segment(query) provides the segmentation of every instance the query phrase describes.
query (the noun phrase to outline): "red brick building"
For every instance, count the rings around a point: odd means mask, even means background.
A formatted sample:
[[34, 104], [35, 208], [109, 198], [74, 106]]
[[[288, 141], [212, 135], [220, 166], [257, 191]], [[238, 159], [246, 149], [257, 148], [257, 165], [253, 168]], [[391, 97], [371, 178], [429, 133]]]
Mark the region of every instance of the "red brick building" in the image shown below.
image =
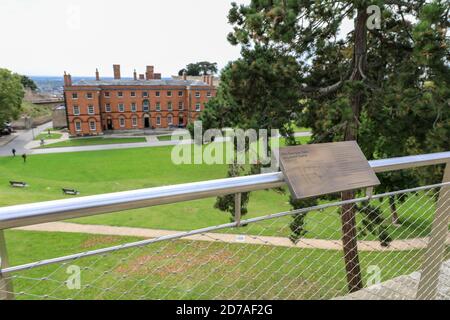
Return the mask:
[[206, 102], [216, 94], [212, 76], [203, 76], [203, 81], [187, 80], [186, 76], [179, 80], [175, 79], [161, 79], [161, 74], [154, 73], [154, 66], [147, 66], [145, 74], [137, 75], [136, 70], [132, 79], [121, 79], [120, 65], [114, 65], [114, 79], [108, 80], [101, 80], [97, 69], [95, 80], [83, 80], [73, 84], [71, 74], [64, 74], [64, 94], [69, 131], [71, 135], [76, 136], [101, 134], [105, 131], [137, 130], [183, 127], [197, 119]]

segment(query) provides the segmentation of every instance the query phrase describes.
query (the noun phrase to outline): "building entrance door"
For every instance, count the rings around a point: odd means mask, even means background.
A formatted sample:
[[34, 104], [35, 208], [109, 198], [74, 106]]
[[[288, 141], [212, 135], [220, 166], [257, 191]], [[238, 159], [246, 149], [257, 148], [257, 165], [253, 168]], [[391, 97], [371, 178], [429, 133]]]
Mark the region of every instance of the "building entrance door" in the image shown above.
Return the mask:
[[184, 117], [183, 115], [179, 115], [178, 122], [179, 127], [184, 127]]
[[144, 120], [144, 127], [146, 128], [150, 128], [150, 119], [149, 117], [145, 117]]
[[107, 119], [107, 129], [109, 130], [113, 130], [113, 126], [112, 121], [111, 119]]

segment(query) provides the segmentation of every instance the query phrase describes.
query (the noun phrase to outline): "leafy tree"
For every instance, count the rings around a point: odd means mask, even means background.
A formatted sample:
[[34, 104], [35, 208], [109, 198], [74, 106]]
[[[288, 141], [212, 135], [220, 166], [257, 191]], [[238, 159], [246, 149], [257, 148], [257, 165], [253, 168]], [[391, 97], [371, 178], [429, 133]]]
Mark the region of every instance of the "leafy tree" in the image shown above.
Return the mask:
[[[233, 194], [217, 197], [214, 207], [222, 211], [227, 212], [231, 214], [230, 221], [235, 221], [236, 217], [235, 216], [235, 208], [236, 210], [235, 195]], [[229, 177], [234, 177], [242, 175], [247, 174], [246, 170], [244, 166], [234, 163], [229, 166], [229, 169], [227, 175]], [[241, 204], [240, 211], [242, 217], [248, 213], [247, 206], [249, 200], [250, 192], [246, 192], [241, 194]]]
[[186, 75], [188, 70], [185, 68], [181, 69], [178, 73], [178, 76], [182, 76], [185, 72], [186, 73]]
[[[282, 136], [291, 137], [290, 142], [294, 143], [292, 126], [292, 117], [298, 109], [299, 92], [295, 89], [299, 84], [299, 67], [296, 61], [291, 57], [269, 49], [257, 46], [256, 48], [242, 50], [242, 58], [227, 65], [221, 72], [221, 82], [216, 97], [209, 101], [200, 117], [204, 130], [215, 128], [237, 128], [245, 130], [252, 129], [267, 129], [270, 134], [270, 129], [280, 129]], [[259, 173], [261, 165], [257, 164], [247, 167], [234, 163], [229, 166], [228, 177]], [[215, 207], [234, 215], [234, 195], [218, 197]], [[241, 213], [247, 213], [246, 205], [249, 198], [249, 194], [242, 194], [242, 204]], [[293, 88], [287, 91], [286, 88]]]
[[[296, 243], [303, 237], [308, 233], [305, 227], [305, 220], [308, 212], [304, 212], [293, 215], [293, 219], [290, 225], [291, 232], [290, 239], [293, 243]], [[317, 205], [317, 199], [312, 198], [304, 200], [294, 200], [292, 196], [290, 196], [289, 201], [293, 209], [298, 210], [296, 209], [301, 209], [306, 208]]]
[[184, 71], [188, 76], [192, 76], [209, 75], [215, 74], [218, 72], [217, 63], [213, 63], [206, 61], [201, 61], [203, 62], [191, 63], [189, 64], [184, 68], [179, 71], [179, 76], [183, 75]]
[[[248, 6], [233, 4], [229, 14], [229, 20], [235, 30], [227, 37], [232, 44], [241, 44], [244, 52], [259, 46], [296, 59], [300, 67], [299, 76], [301, 80], [297, 87], [283, 88], [282, 93], [291, 92], [295, 88], [303, 99], [299, 106], [301, 110], [300, 125], [313, 128], [313, 142], [357, 140], [368, 158], [380, 158], [428, 152], [447, 150], [450, 142], [449, 99], [449, 84], [448, 41], [445, 37], [448, 25], [448, 6], [445, 1], [439, 0], [428, 3], [422, 0], [335, 1], [283, 0], [252, 0]], [[350, 292], [358, 290], [362, 285], [356, 241], [355, 208], [351, 205], [342, 206], [341, 216], [344, 250]], [[381, 176], [382, 188], [405, 187], [417, 178], [416, 172]], [[347, 35], [341, 36], [342, 23], [347, 19], [354, 22], [354, 30]], [[376, 4], [381, 10], [379, 29], [374, 18], [372, 4]], [[353, 192], [343, 192], [342, 200], [354, 198]], [[269, 114], [279, 107], [275, 104], [265, 111]]]
[[25, 75], [21, 75], [21, 82], [24, 88], [27, 88], [33, 91], [36, 91], [38, 88], [36, 84], [32, 79]]
[[22, 101], [24, 94], [23, 87], [21, 83], [21, 78], [19, 75], [11, 73], [9, 70], [0, 68], [0, 126], [3, 126], [4, 123], [13, 119], [17, 119], [20, 114]]
[[186, 68], [187, 68], [187, 75], [192, 76], [199, 76], [201, 71], [199, 64], [195, 63], [190, 63], [192, 64], [188, 64]]
[[217, 73], [218, 71], [217, 63], [212, 63], [207, 61], [203, 61], [197, 63], [199, 66], [202, 75], [208, 75], [208, 74], [212, 75]]
[[221, 78], [223, 84], [219, 87], [216, 98], [212, 99], [199, 119], [204, 121], [203, 126], [210, 127], [231, 127], [245, 129], [280, 129], [283, 136], [294, 133], [286, 125], [291, 123], [294, 113], [299, 111], [298, 101], [300, 96], [297, 88], [300, 83], [300, 68], [294, 58], [280, 53], [274, 50], [258, 46], [253, 49], [242, 49], [242, 58], [228, 64], [222, 71]]
[[358, 212], [362, 213], [362, 228], [361, 232], [363, 235], [369, 232], [373, 234], [377, 234], [381, 245], [387, 247], [392, 240], [387, 230], [387, 226], [384, 222], [382, 211], [379, 207], [370, 206], [367, 201], [357, 207]]

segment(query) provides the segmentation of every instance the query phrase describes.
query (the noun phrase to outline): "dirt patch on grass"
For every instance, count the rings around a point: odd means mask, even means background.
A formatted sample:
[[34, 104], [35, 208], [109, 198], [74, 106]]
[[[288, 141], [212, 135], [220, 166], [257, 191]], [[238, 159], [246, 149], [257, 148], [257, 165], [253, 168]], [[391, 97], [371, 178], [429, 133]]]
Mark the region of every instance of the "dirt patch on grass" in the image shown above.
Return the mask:
[[204, 270], [214, 268], [222, 268], [225, 266], [235, 265], [238, 261], [233, 252], [227, 249], [221, 248], [216, 250], [208, 248], [208, 244], [200, 243], [185, 243], [189, 248], [176, 248], [172, 246], [138, 256], [125, 265], [118, 267], [115, 271], [119, 273], [136, 274], [140, 275], [147, 274], [152, 274], [163, 277], [172, 274], [181, 274], [196, 270]]
[[85, 241], [80, 245], [81, 248], [86, 249], [92, 248], [97, 246], [100, 245], [110, 244], [119, 242], [122, 238], [118, 236], [94, 236], [92, 237], [91, 237]]

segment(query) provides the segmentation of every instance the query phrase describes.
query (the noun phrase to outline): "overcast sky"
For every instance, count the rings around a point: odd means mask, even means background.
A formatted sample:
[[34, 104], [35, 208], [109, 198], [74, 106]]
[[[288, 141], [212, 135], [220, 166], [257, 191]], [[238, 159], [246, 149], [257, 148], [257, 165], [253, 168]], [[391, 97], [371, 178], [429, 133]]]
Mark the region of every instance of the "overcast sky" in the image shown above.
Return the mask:
[[[188, 63], [206, 60], [218, 63], [221, 69], [228, 61], [236, 59], [239, 55], [239, 48], [231, 46], [226, 40], [226, 36], [231, 30], [231, 26], [227, 24], [227, 14], [232, 0], [0, 0], [0, 67], [7, 68], [15, 72], [28, 75], [54, 75], [61, 76], [65, 70], [75, 76], [94, 76], [96, 66], [102, 76], [112, 76], [112, 64], [117, 63], [122, 65], [122, 75], [131, 77], [134, 68], [140, 73], [144, 73], [146, 65], [155, 65], [155, 72], [160, 72], [165, 77], [175, 74]], [[250, 0], [233, 0], [239, 3], [248, 3]]]

